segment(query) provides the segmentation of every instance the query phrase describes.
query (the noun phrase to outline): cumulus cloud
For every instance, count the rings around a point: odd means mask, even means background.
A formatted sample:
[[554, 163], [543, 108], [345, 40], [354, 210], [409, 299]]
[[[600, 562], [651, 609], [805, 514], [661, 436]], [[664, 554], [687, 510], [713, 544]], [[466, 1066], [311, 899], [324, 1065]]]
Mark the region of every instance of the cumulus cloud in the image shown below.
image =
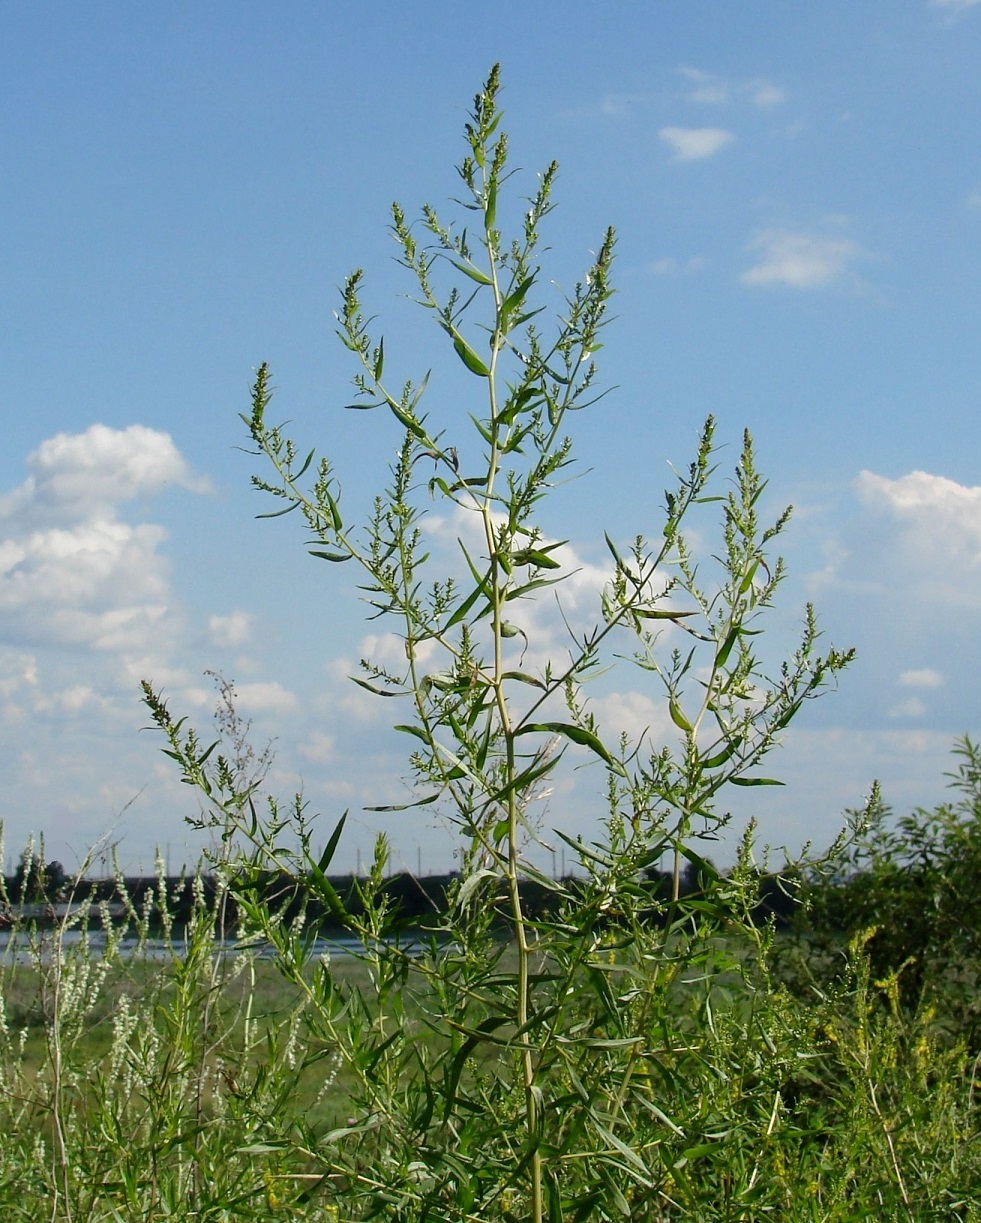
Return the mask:
[[0, 653], [0, 698], [7, 702], [23, 691], [36, 687], [38, 680], [37, 662], [34, 655], [11, 650], [5, 650]]
[[932, 689], [943, 686], [944, 682], [943, 676], [935, 670], [929, 668], [904, 670], [898, 679], [900, 684], [907, 687]]
[[624, 691], [590, 698], [589, 710], [596, 718], [604, 739], [608, 743], [615, 743], [621, 734], [626, 734], [632, 743], [637, 744], [644, 740], [648, 746], [657, 747], [667, 740], [674, 740], [677, 736], [677, 729], [670, 720], [666, 699], [656, 701], [646, 694], [636, 691]]
[[296, 696], [276, 681], [258, 682], [241, 683], [235, 685], [236, 704], [246, 715], [261, 714], [282, 714], [291, 712], [297, 708], [298, 702]]
[[316, 764], [326, 764], [334, 759], [336, 747], [336, 739], [334, 735], [319, 731], [312, 731], [304, 742], [299, 745], [298, 752], [305, 759]]
[[840, 235], [784, 229], [770, 229], [759, 232], [749, 245], [749, 249], [757, 254], [757, 262], [741, 276], [743, 284], [756, 287], [784, 286], [804, 290], [824, 288], [839, 280], [863, 254], [861, 247], [854, 241]]
[[[943, 677], [937, 671], [929, 668], [903, 670], [898, 679], [899, 686], [925, 692], [941, 687], [944, 683]], [[894, 705], [887, 711], [890, 718], [922, 719], [928, 712], [927, 704], [920, 696], [912, 695]]]
[[149, 524], [133, 526], [109, 519], [77, 523], [69, 529], [54, 528], [4, 540], [0, 546], [0, 625], [9, 638], [23, 642], [89, 645], [99, 649], [128, 647], [138, 626], [148, 631], [159, 622], [167, 607], [168, 589], [166, 564], [157, 549], [167, 535], [162, 528]]
[[753, 104], [762, 109], [767, 109], [781, 104], [785, 99], [785, 93], [781, 88], [765, 80], [760, 80], [751, 83], [749, 87], [750, 95]]
[[673, 149], [675, 160], [684, 161], [701, 160], [712, 156], [734, 140], [733, 133], [721, 128], [696, 128], [664, 127], [658, 133], [659, 137]]
[[245, 611], [237, 610], [227, 615], [212, 615], [208, 622], [208, 629], [211, 640], [220, 647], [236, 647], [248, 643], [252, 637], [252, 616]]
[[948, 606], [981, 606], [981, 487], [962, 485], [948, 478], [916, 470], [894, 480], [869, 471], [862, 471], [856, 481], [856, 491], [860, 500], [882, 520], [893, 527], [895, 536], [892, 546], [885, 544], [891, 564], [903, 570], [908, 583], [914, 583], [917, 589], [943, 599]]
[[707, 258], [703, 256], [692, 256], [685, 260], [679, 260], [670, 256], [665, 256], [651, 262], [648, 266], [648, 271], [657, 276], [690, 275], [702, 271], [708, 264]]
[[724, 79], [713, 74], [690, 66], [681, 66], [678, 70], [679, 74], [691, 84], [691, 90], [688, 95], [691, 100], [702, 103], [713, 104], [722, 104], [728, 102], [731, 97], [731, 88]]
[[44, 442], [28, 458], [29, 478], [16, 490], [0, 497], [0, 522], [28, 518], [33, 523], [53, 517], [60, 523], [106, 516], [116, 506], [172, 485], [196, 492], [207, 491], [209, 482], [195, 475], [167, 433], [135, 424], [119, 431], [98, 423], [79, 434], [60, 433]]
[[913, 471], [894, 480], [864, 469], [857, 478], [856, 487], [860, 498], [867, 504], [885, 509], [912, 528], [927, 530], [938, 545], [945, 544], [960, 552], [975, 565], [981, 562], [981, 486], [964, 486], [951, 479], [921, 471]]
[[95, 424], [80, 434], [61, 433], [47, 440], [27, 459], [30, 475], [16, 490], [0, 496], [0, 629], [11, 642], [53, 644], [122, 651], [145, 648], [157, 640], [169, 603], [169, 573], [160, 549], [167, 533], [155, 523], [131, 524], [118, 518], [118, 506], [171, 484], [200, 493], [208, 486], [192, 471], [167, 434], [138, 425], [118, 430]]
[[755, 78], [747, 80], [731, 81], [718, 75], [689, 66], [681, 66], [677, 72], [691, 85], [687, 96], [689, 100], [697, 103], [711, 105], [723, 105], [739, 99], [747, 99], [756, 107], [766, 109], [779, 105], [786, 99], [782, 89], [767, 79]]

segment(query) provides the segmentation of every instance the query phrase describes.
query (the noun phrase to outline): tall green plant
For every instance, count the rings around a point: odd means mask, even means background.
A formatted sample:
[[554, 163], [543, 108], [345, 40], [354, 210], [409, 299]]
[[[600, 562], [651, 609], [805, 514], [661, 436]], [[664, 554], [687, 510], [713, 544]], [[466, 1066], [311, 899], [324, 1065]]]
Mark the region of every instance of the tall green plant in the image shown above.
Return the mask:
[[[390, 479], [364, 529], [347, 522], [335, 469], [269, 421], [270, 373], [261, 365], [245, 425], [268, 470], [254, 485], [303, 518], [313, 556], [330, 563], [353, 562], [372, 617], [383, 619], [405, 644], [403, 668], [363, 659], [355, 683], [402, 706], [398, 729], [411, 740], [412, 807], [433, 805], [464, 837], [463, 871], [450, 912], [425, 955], [408, 958], [380, 884], [387, 865], [384, 841], [361, 895], [365, 916], [347, 914], [325, 874], [344, 822], [337, 825], [324, 853], [314, 851], [315, 826], [299, 798], [289, 809], [260, 805], [225, 760], [196, 739], [147, 685], [147, 701], [187, 779], [201, 788], [220, 827], [241, 831], [251, 848], [231, 881], [242, 912], [274, 942], [283, 971], [307, 990], [325, 1041], [333, 1042], [359, 1082], [351, 1125], [320, 1137], [314, 1146], [347, 1217], [450, 1220], [660, 1217], [682, 1172], [666, 1159], [665, 1138], [684, 1133], [672, 1116], [695, 1018], [727, 971], [737, 980], [759, 971], [763, 939], [752, 927], [751, 833], [744, 841], [738, 869], [723, 880], [697, 848], [728, 820], [718, 799], [728, 787], [778, 784], [758, 768], [803, 704], [835, 682], [851, 652], [820, 651], [814, 610], [807, 607], [797, 650], [774, 663], [765, 657], [760, 633], [785, 571], [768, 552], [790, 516], [761, 519], [764, 483], [747, 433], [730, 484], [718, 486], [714, 421], [706, 421], [690, 467], [665, 494], [663, 523], [627, 548], [606, 536], [610, 573], [591, 629], [569, 631], [565, 651], [534, 668], [523, 662], [538, 646], [520, 613], [526, 601], [558, 601], [570, 572], [564, 542], [544, 533], [540, 507], [573, 462], [573, 415], [598, 401], [596, 358], [609, 306], [615, 235], [607, 230], [594, 262], [550, 319], [540, 231], [551, 209], [557, 166], [549, 165], [511, 231], [501, 229], [511, 171], [495, 67], [474, 101], [461, 165], [463, 228], [426, 206], [415, 224], [394, 204], [391, 227], [420, 308], [434, 320], [482, 407], [447, 419], [426, 410], [429, 377], [392, 380], [384, 343], [364, 313], [362, 272], [348, 277], [337, 316], [339, 337], [356, 361], [354, 408], [374, 409], [378, 448], [398, 447]], [[605, 778], [595, 840], [587, 844], [557, 830], [573, 853], [579, 881], [550, 881], [533, 866], [535, 800], [566, 757], [597, 762]], [[374, 978], [373, 997], [343, 995], [316, 954], [316, 919], [287, 929], [262, 888], [271, 870], [287, 875], [298, 892], [345, 919], [362, 936]], [[624, 657], [661, 689], [676, 735], [674, 742], [610, 740], [590, 710], [586, 685], [593, 676]], [[458, 524], [459, 564], [441, 564], [424, 539], [423, 520], [435, 508]], [[666, 854], [673, 863], [672, 900], [659, 906], [642, 880]], [[713, 510], [722, 519], [714, 555], [699, 561], [688, 538]], [[521, 883], [532, 878], [553, 898], [547, 915], [528, 913]], [[756, 951], [727, 954], [714, 936], [736, 922]], [[686, 860], [702, 875], [703, 891], [682, 898], [678, 882]], [[514, 938], [508, 947], [495, 935], [502, 922]]]

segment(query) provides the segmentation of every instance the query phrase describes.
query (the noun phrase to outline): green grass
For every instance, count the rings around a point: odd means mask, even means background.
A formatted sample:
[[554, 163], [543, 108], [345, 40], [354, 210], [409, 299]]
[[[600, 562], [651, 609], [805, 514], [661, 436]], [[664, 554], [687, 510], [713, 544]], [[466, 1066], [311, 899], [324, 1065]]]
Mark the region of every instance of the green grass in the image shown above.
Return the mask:
[[[0, 965], [5, 1020], [0, 1039], [0, 1217], [13, 1220], [246, 1219], [362, 1219], [371, 1214], [355, 1182], [393, 1158], [398, 1140], [424, 1155], [440, 1131], [438, 1115], [413, 1138], [427, 1081], [438, 1094], [463, 1038], [446, 1023], [446, 1001], [424, 958], [407, 964], [396, 989], [377, 964], [338, 954], [330, 960], [329, 983], [314, 957], [297, 978], [270, 958], [225, 955], [203, 922], [171, 959], [68, 950], [62, 963], [49, 955], [29, 965]], [[949, 1038], [942, 1014], [905, 1014], [889, 981], [872, 982], [857, 943], [847, 975], [819, 997], [760, 976], [755, 952], [743, 940], [714, 935], [692, 961], [673, 938], [659, 964], [638, 962], [628, 941], [610, 939], [592, 960], [623, 1004], [625, 1029], [639, 1032], [648, 1011], [638, 978], [660, 993], [631, 1088], [671, 1124], [640, 1108], [631, 1145], [646, 1172], [623, 1197], [630, 1218], [659, 1220], [979, 1219], [978, 1069], [968, 1049]], [[520, 1108], [508, 1091], [516, 1054], [503, 1027], [496, 1039], [470, 1045], [455, 1094], [484, 1101], [501, 1127]], [[473, 1216], [455, 1208], [438, 1218], [502, 1217], [521, 1199], [505, 1189], [496, 1215]], [[498, 979], [507, 983], [518, 961], [513, 947], [498, 948]], [[379, 1217], [415, 1220], [414, 1207], [389, 1204]], [[597, 984], [584, 966], [579, 983], [584, 998]], [[536, 959], [535, 971], [548, 979], [557, 965]], [[551, 1063], [561, 1100], [563, 1064]], [[455, 1143], [466, 1153], [466, 1114]], [[582, 1217], [609, 1218], [608, 1204]], [[598, 1050], [613, 1069], [619, 1052]]]

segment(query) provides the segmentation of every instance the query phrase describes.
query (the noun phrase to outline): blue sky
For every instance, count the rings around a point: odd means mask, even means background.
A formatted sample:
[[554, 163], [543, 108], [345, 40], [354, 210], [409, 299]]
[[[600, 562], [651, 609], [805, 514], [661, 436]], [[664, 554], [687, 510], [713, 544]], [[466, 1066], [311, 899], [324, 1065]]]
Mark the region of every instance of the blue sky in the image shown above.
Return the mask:
[[[157, 844], [177, 866], [197, 853], [182, 816], [194, 806], [147, 731], [137, 685], [145, 675], [207, 731], [215, 695], [208, 668], [234, 679], [258, 741], [276, 740], [272, 784], [286, 795], [299, 784], [326, 826], [347, 807], [352, 819], [336, 865], [353, 867], [381, 826], [392, 836], [396, 864], [448, 867], [455, 841], [431, 813], [373, 817], [361, 809], [404, 794], [404, 745], [347, 679], [371, 634], [346, 573], [309, 560], [293, 520], [261, 522], [240, 420], [255, 366], [268, 360], [278, 392], [272, 413], [333, 458], [352, 506], [368, 503], [395, 442], [362, 414], [342, 414], [352, 370], [331, 329], [338, 284], [355, 265], [366, 268], [369, 304], [408, 377], [437, 340], [408, 307], [386, 226], [392, 198], [409, 209], [452, 196], [467, 106], [492, 62], [501, 61], [518, 198], [554, 156], [562, 168], [548, 231], [550, 277], [570, 287], [612, 223], [619, 232], [615, 313], [601, 358], [610, 396], [578, 424], [583, 478], [558, 494], [545, 525], [572, 541], [584, 606], [603, 579], [602, 537], [655, 533], [669, 463], [688, 464], [701, 421], [712, 411], [734, 461], [744, 425], [754, 433], [772, 508], [797, 507], [783, 550], [791, 571], [773, 627], [781, 644], [812, 598], [830, 641], [860, 650], [838, 693], [807, 708], [772, 767], [788, 784], [757, 799], [763, 840], [825, 845], [877, 776], [896, 809], [940, 800], [953, 737], [981, 733], [975, 689], [981, 631], [979, 271], [981, 264], [981, 2], [834, 0], [827, 4], [499, 3], [489, 15], [459, 4], [9, 4], [0, 49], [0, 315], [0, 421], [0, 754], [8, 862], [33, 830], [70, 867], [109, 829], [128, 868], [150, 865]], [[598, 711], [667, 734], [657, 696], [628, 671], [598, 697]], [[591, 775], [549, 801], [542, 823], [589, 835], [595, 826]]]

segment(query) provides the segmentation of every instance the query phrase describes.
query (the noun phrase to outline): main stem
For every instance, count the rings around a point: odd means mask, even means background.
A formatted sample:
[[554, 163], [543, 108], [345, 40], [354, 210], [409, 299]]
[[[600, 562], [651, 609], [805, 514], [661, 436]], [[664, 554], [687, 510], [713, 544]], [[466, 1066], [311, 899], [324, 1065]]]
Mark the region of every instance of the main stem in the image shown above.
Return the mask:
[[507, 887], [517, 946], [518, 972], [516, 1017], [526, 1112], [526, 1131], [530, 1149], [531, 1223], [542, 1223], [544, 1216], [542, 1162], [540, 1147], [541, 1120], [535, 1089], [536, 1069], [528, 1025], [531, 1011], [530, 982], [531, 947], [520, 892], [520, 806], [513, 782], [517, 774], [515, 758], [514, 735], [504, 688], [503, 629], [503, 591], [491, 508], [499, 462], [499, 432], [501, 427], [498, 410], [496, 375], [500, 349], [503, 299], [498, 277], [498, 256], [485, 212], [485, 240], [495, 305], [495, 328], [488, 371], [488, 385], [491, 444], [488, 466], [488, 477], [481, 506], [484, 534], [491, 566], [492, 627], [494, 658], [494, 691], [506, 747]]

